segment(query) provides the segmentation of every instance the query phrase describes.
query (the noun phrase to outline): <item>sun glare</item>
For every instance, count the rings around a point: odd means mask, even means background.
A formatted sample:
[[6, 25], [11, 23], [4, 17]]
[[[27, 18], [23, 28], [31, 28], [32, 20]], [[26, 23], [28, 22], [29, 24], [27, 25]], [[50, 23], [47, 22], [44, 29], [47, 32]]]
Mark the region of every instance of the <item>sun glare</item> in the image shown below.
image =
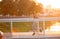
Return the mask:
[[36, 3], [42, 3], [44, 7], [49, 6], [47, 5], [51, 5], [52, 8], [60, 8], [60, 0], [36, 0]]
[[1, 0], [0, 0], [1, 3], [3, 1]]
[[40, 0], [36, 0], [36, 2], [40, 3], [42, 1]]
[[46, 31], [58, 32], [60, 32], [60, 23], [58, 22], [56, 22], [56, 23], [50, 26], [50, 28], [45, 30]]
[[60, 31], [60, 23], [56, 22], [56, 24], [55, 24], [50, 27], [50, 31]]
[[45, 0], [36, 0], [36, 3], [42, 3], [45, 8], [49, 3], [48, 0], [47, 1]]

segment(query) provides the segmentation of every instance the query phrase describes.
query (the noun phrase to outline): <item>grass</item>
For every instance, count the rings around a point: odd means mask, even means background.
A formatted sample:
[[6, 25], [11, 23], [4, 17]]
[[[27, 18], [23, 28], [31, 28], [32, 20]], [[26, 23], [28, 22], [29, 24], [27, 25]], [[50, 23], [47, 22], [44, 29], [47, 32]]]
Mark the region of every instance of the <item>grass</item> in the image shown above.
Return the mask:
[[[27, 32], [32, 31], [33, 22], [13, 22], [12, 28], [13, 32]], [[11, 30], [10, 26], [10, 22], [0, 22], [0, 30], [4, 32], [10, 32]], [[50, 21], [47, 21], [45, 23], [46, 25], [45, 25], [47, 29], [47, 25], [48, 27], [52, 24]], [[39, 24], [43, 31], [43, 22], [39, 22]]]

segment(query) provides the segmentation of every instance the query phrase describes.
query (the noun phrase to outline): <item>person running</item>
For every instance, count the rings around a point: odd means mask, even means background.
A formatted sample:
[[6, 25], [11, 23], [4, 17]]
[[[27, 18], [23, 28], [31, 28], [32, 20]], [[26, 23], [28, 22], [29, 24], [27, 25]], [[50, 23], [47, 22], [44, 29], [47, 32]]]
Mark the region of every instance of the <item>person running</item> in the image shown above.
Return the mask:
[[33, 19], [34, 17], [33, 26], [33, 34], [31, 35], [35, 35], [39, 30], [38, 31], [39, 23], [39, 19], [38, 21], [39, 17], [39, 13], [34, 13]]

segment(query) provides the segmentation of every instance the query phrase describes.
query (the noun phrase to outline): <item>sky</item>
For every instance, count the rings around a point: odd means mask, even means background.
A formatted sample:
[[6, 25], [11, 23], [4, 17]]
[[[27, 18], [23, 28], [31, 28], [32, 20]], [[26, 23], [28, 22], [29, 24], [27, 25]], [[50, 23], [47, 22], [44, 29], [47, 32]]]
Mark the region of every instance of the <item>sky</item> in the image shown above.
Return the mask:
[[[51, 5], [52, 8], [60, 8], [60, 0], [35, 0], [36, 3], [42, 3], [44, 7], [44, 9], [47, 5]], [[1, 3], [3, 1], [1, 0], [0, 0]]]
[[42, 3], [45, 8], [47, 5], [51, 5], [52, 8], [60, 8], [60, 0], [36, 0], [37, 3]]

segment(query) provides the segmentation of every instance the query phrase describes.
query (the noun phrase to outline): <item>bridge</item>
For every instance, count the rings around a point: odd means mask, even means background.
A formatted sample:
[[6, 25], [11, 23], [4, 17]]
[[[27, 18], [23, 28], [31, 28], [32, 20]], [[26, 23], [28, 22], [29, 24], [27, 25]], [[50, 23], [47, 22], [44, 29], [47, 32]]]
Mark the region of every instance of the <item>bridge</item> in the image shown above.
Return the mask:
[[[11, 34], [12, 32], [12, 22], [33, 22], [35, 19], [32, 17], [0, 17], [0, 22], [11, 22], [11, 33], [9, 34], [13, 35]], [[54, 39], [58, 39], [54, 37], [58, 37], [60, 35], [56, 36], [51, 36], [47, 35], [49, 36], [44, 36], [44, 33], [42, 37], [42, 35], [40, 36], [41, 35], [37, 36], [32, 36], [32, 32], [31, 34], [30, 32], [31, 35], [29, 36], [12, 36], [11, 39], [13, 38], [14, 39], [18, 39], [23, 38], [21, 39], [26, 38], [27, 39], [28, 38], [32, 38], [30, 39], [34, 38], [38, 39], [36, 38], [41, 38], [46, 39], [44, 38], [52, 39], [50, 38]], [[42, 21], [44, 23], [46, 21], [60, 21], [60, 17], [40, 17], [39, 16], [38, 21]], [[44, 24], [44, 26], [45, 26], [45, 25]], [[52, 33], [52, 35], [53, 35], [53, 34]], [[58, 38], [59, 39], [60, 37]]]

